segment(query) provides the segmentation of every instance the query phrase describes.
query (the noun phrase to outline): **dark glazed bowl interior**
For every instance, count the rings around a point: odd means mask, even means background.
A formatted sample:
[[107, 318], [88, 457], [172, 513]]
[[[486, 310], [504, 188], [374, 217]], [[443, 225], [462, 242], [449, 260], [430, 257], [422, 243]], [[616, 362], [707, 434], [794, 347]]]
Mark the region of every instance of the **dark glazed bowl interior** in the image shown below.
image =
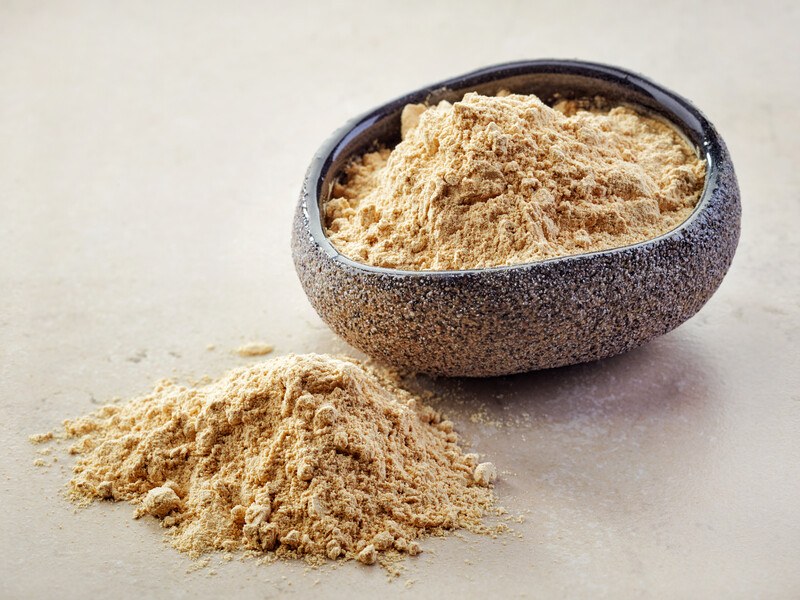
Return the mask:
[[[437, 375], [462, 376], [499, 375], [577, 363], [618, 354], [670, 330], [696, 313], [716, 289], [730, 265], [738, 240], [740, 219], [739, 189], [727, 149], [711, 123], [685, 99], [640, 76], [614, 67], [577, 61], [539, 60], [498, 65], [429, 86], [394, 100], [348, 123], [323, 145], [309, 167], [294, 222], [292, 249], [298, 276], [313, 306], [324, 320], [349, 343], [373, 357], [394, 366]], [[621, 248], [509, 266], [455, 271], [408, 271], [375, 267], [353, 261], [337, 252], [325, 234], [320, 209], [342, 169], [353, 158], [380, 145], [391, 147], [399, 143], [400, 113], [407, 103], [457, 101], [469, 90], [492, 96], [502, 89], [539, 96], [543, 101], [600, 96], [613, 103], [634, 105], [662, 117], [676, 126], [707, 160], [706, 186], [694, 212], [681, 226], [657, 238]]]

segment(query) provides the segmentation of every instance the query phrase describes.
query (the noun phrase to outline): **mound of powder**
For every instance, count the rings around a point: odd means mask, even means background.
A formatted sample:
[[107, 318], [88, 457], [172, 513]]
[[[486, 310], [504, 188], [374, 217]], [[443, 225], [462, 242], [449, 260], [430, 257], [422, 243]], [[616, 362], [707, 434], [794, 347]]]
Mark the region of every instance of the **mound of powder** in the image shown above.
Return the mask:
[[691, 213], [704, 186], [705, 164], [672, 126], [623, 106], [601, 111], [576, 101], [564, 101], [551, 108], [534, 96], [507, 94], [493, 98], [471, 93], [452, 105], [444, 101], [435, 106], [407, 105], [402, 116], [402, 141], [393, 149], [369, 153], [350, 165], [324, 208], [327, 234], [337, 249], [352, 259], [377, 266], [415, 270], [445, 270], [502, 266], [618, 247], [657, 237], [681, 224]]
[[80, 455], [70, 485], [71, 497], [81, 504], [97, 499], [127, 500], [137, 505], [137, 516], [151, 515], [160, 519], [176, 548], [196, 555], [208, 551], [245, 549], [311, 559], [355, 558], [367, 564], [402, 553], [419, 554], [418, 537], [458, 528], [488, 533], [481, 519], [492, 507], [495, 499], [489, 485], [496, 470], [461, 452], [453, 424], [397, 384], [394, 377], [350, 359], [311, 354], [285, 356], [234, 371], [206, 387], [188, 388], [164, 382], [147, 395], [123, 405], [108, 405], [83, 418], [64, 423], [68, 437], [79, 438], [70, 451]]

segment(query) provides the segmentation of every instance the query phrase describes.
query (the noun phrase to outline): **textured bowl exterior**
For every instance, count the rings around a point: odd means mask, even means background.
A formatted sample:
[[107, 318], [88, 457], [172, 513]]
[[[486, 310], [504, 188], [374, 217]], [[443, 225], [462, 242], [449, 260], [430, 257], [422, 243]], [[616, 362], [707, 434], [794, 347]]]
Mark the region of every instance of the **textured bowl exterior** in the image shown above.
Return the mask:
[[[669, 331], [695, 314], [718, 288], [731, 263], [739, 238], [741, 208], [737, 181], [726, 146], [707, 119], [686, 100], [637, 75], [612, 67], [575, 61], [542, 60], [498, 65], [419, 90], [354, 120], [332, 137], [315, 157], [306, 177], [294, 221], [292, 248], [297, 273], [309, 300], [325, 322], [350, 344], [383, 363], [423, 373], [448, 376], [496, 376], [590, 361], [622, 353]], [[660, 237], [633, 246], [507, 267], [458, 271], [405, 271], [377, 268], [357, 263], [337, 253], [324, 234], [319, 205], [342, 165], [377, 141], [390, 144], [399, 129], [399, 110], [408, 102], [458, 97], [471, 90], [493, 93], [502, 87], [545, 97], [602, 95], [645, 106], [671, 120], [709, 158], [706, 188], [692, 216], [676, 229]]]

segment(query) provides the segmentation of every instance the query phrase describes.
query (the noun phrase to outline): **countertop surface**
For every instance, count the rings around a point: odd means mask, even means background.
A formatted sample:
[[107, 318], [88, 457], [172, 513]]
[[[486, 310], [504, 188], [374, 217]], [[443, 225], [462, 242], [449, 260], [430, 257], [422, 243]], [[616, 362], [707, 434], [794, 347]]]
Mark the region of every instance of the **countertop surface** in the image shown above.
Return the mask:
[[[11, 1], [0, 4], [0, 439], [0, 598], [156, 597], [216, 598], [425, 596], [429, 597], [800, 598], [800, 108], [798, 4], [792, 2], [570, 3], [328, 3], [312, 6], [249, 2], [76, 3]], [[695, 101], [725, 137], [737, 168], [743, 201], [743, 229], [737, 256], [720, 289], [699, 314], [671, 333], [626, 355], [590, 364], [499, 379], [423, 381], [449, 398], [442, 405], [470, 447], [496, 463], [502, 473], [496, 489], [501, 504], [521, 521], [497, 539], [466, 536], [424, 540], [422, 556], [405, 561], [402, 576], [390, 582], [382, 569], [350, 564], [311, 570], [303, 564], [212, 559], [202, 568], [166, 545], [154, 520], [132, 520], [132, 507], [105, 503], [78, 511], [62, 497], [72, 461], [62, 450], [41, 456], [27, 438], [118, 397], [135, 397], [164, 376], [187, 382], [249, 362], [232, 353], [243, 341], [262, 340], [276, 345], [276, 352], [355, 353], [328, 330], [310, 307], [296, 279], [289, 251], [290, 223], [304, 170], [321, 142], [348, 118], [410, 89], [495, 62], [541, 57], [577, 58], [619, 65], [644, 74]]]

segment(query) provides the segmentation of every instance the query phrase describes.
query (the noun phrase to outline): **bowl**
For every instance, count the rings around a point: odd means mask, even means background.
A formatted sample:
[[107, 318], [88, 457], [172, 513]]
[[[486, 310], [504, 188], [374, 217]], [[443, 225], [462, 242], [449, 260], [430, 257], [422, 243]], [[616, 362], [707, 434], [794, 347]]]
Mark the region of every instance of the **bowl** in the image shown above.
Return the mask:
[[[641, 76], [616, 67], [579, 61], [533, 60], [492, 66], [422, 88], [385, 104], [347, 123], [322, 146], [307, 170], [293, 225], [292, 250], [295, 267], [304, 291], [321, 318], [348, 343], [379, 361], [401, 369], [441, 376], [497, 376], [591, 361], [623, 353], [671, 330], [693, 316], [718, 288], [732, 261], [740, 233], [740, 196], [734, 169], [724, 141], [703, 114], [684, 98]], [[325, 234], [321, 207], [347, 162], [379, 144], [392, 147], [400, 140], [400, 112], [407, 103], [454, 101], [471, 91], [493, 96], [500, 90], [536, 95], [549, 104], [556, 99], [601, 96], [613, 102], [636, 105], [673, 123], [707, 160], [706, 184], [693, 214], [677, 228], [657, 238], [619, 248], [503, 267], [446, 271], [409, 271], [376, 267], [351, 260], [337, 251]]]

